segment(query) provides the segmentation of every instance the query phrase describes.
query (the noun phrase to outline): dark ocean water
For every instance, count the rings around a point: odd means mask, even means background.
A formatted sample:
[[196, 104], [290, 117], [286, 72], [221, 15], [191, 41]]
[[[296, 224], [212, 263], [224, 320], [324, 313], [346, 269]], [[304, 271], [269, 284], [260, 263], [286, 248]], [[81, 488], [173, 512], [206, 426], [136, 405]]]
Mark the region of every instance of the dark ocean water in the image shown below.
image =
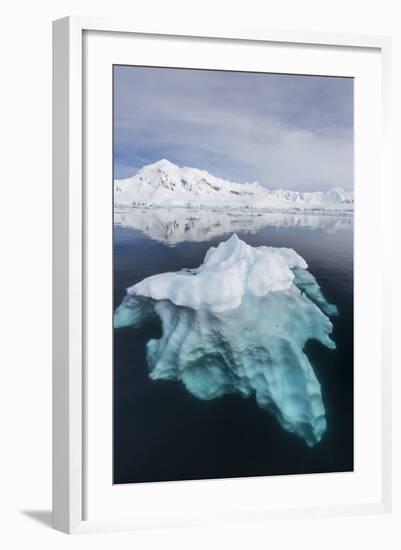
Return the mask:
[[[332, 320], [334, 326], [333, 337], [338, 349], [330, 350], [315, 341], [307, 343], [306, 352], [320, 382], [326, 411], [327, 429], [321, 441], [311, 449], [299, 437], [284, 430], [271, 414], [260, 409], [252, 397], [245, 399], [237, 395], [229, 395], [205, 402], [190, 394], [180, 382], [153, 380], [149, 378], [145, 350], [146, 342], [151, 338], [158, 338], [161, 332], [158, 324], [149, 324], [138, 330], [130, 327], [114, 330], [113, 439], [114, 483], [123, 483], [232, 477], [353, 471], [353, 230], [351, 225], [336, 231], [316, 228], [267, 226], [253, 233], [237, 232], [239, 238], [253, 246], [266, 245], [292, 247], [309, 263], [309, 270], [316, 278], [327, 300], [338, 307], [340, 315]], [[173, 246], [150, 238], [139, 230], [114, 226], [114, 298], [115, 308], [122, 301], [127, 287], [153, 274], [200, 266], [209, 247], [227, 239], [230, 233], [203, 242], [181, 242]]]

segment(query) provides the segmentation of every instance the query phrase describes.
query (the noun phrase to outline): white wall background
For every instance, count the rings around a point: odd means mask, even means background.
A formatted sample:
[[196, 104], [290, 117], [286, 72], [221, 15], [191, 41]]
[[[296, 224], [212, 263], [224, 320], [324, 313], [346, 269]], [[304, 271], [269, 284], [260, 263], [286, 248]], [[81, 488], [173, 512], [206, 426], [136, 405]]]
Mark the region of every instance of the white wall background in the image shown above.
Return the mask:
[[[216, 528], [133, 533], [106, 534], [71, 537], [52, 531], [46, 524], [50, 521], [51, 491], [51, 320], [50, 316], [51, 186], [51, 20], [68, 15], [118, 16], [150, 22], [155, 19], [168, 23], [178, 18], [183, 22], [196, 19], [197, 24], [239, 26], [382, 34], [393, 35], [394, 156], [399, 157], [401, 77], [401, 19], [397, 0], [370, 2], [359, 0], [282, 0], [278, 2], [250, 0], [236, 4], [231, 0], [203, 0], [196, 2], [173, 0], [126, 1], [122, 0], [38, 0], [34, 2], [15, 0], [2, 5], [1, 46], [0, 126], [2, 135], [1, 176], [1, 229], [2, 257], [0, 301], [2, 311], [0, 411], [1, 425], [0, 480], [0, 545], [7, 550], [32, 546], [39, 548], [85, 548], [92, 545], [102, 549], [114, 545], [144, 549], [167, 548], [283, 548], [333, 549], [359, 547], [391, 550], [400, 547], [401, 493], [399, 468], [401, 464], [399, 421], [401, 408], [396, 399], [394, 405], [394, 514], [383, 516], [267, 523], [263, 525], [235, 525]], [[394, 344], [394, 385], [396, 397], [401, 379], [398, 371], [401, 355]], [[397, 344], [400, 324], [394, 313], [394, 339]], [[400, 305], [400, 291], [396, 286], [393, 299]], [[395, 216], [394, 232], [399, 230], [399, 216]], [[394, 180], [399, 182], [400, 170], [398, 165]], [[395, 264], [395, 284], [399, 273]], [[400, 194], [397, 183], [395, 189], [398, 199]], [[398, 238], [394, 249], [400, 250]]]

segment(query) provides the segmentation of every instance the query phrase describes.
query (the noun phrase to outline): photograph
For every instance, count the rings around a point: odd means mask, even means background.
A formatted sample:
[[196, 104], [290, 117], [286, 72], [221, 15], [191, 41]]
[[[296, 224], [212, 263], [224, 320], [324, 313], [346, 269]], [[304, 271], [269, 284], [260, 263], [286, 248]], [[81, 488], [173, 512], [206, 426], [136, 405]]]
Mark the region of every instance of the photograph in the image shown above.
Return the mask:
[[354, 471], [354, 79], [350, 77], [124, 65], [113, 65], [113, 176], [109, 184], [113, 214], [113, 308], [109, 325], [113, 335], [113, 484], [120, 484], [348, 472]]

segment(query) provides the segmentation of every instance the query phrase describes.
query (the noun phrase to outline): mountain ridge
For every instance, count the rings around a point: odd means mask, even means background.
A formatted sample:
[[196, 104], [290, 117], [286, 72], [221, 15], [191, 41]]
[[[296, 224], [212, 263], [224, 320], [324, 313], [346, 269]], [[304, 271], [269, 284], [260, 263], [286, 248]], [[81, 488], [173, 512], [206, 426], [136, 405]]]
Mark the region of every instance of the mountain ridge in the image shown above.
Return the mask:
[[205, 170], [188, 167], [179, 167], [164, 158], [154, 163], [143, 167], [132, 177], [121, 180], [115, 180], [114, 185], [115, 204], [121, 206], [193, 207], [248, 208], [256, 209], [290, 209], [353, 210], [353, 192], [347, 191], [338, 186], [328, 191], [302, 192], [279, 189], [275, 190], [270, 190], [255, 182], [238, 183], [214, 176]]

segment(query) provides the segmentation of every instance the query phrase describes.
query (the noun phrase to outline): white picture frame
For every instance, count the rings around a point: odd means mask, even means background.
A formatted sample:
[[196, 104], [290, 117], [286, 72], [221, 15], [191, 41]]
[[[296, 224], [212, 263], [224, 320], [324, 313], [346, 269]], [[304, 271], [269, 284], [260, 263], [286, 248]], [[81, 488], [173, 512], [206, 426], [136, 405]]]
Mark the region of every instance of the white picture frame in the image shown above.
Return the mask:
[[[87, 152], [84, 136], [85, 101], [83, 60], [85, 53], [84, 33], [108, 33], [110, 41], [114, 36], [146, 36], [150, 41], [159, 37], [178, 37], [184, 41], [196, 40], [211, 45], [216, 41], [225, 40], [229, 43], [288, 44], [294, 47], [314, 47], [341, 48], [344, 52], [375, 51], [380, 58], [381, 111], [380, 116], [380, 190], [387, 196], [379, 212], [383, 234], [389, 234], [390, 230], [385, 214], [386, 208], [391, 208], [391, 183], [389, 149], [390, 101], [390, 65], [391, 43], [388, 37], [342, 35], [308, 32], [295, 32], [259, 29], [247, 30], [182, 28], [178, 25], [164, 28], [144, 28], [139, 24], [123, 21], [109, 21], [79, 17], [69, 17], [54, 22], [53, 33], [53, 527], [67, 533], [120, 529], [133, 529], [145, 526], [172, 525], [185, 525], [202, 522], [202, 517], [183, 517], [179, 509], [168, 518], [144, 516], [139, 522], [130, 510], [115, 517], [100, 516], [93, 519], [86, 517], [87, 497], [85, 490], [86, 479], [90, 465], [85, 459], [88, 425], [85, 412], [85, 399], [88, 381], [86, 375], [87, 345], [85, 297], [88, 282], [85, 277], [87, 262], [88, 243], [86, 236], [88, 221], [85, 216], [85, 156]], [[257, 505], [250, 511], [243, 511], [239, 504], [221, 515], [215, 514], [217, 520], [238, 519], [261, 521], [273, 517], [303, 517], [313, 515], [332, 515], [382, 513], [391, 510], [391, 367], [389, 318], [390, 298], [386, 275], [389, 271], [389, 245], [384, 245], [382, 258], [380, 307], [383, 321], [377, 343], [381, 351], [381, 362], [375, 365], [381, 382], [376, 389], [380, 406], [380, 441], [376, 441], [380, 450], [380, 497], [367, 502], [336, 502], [313, 506], [301, 502], [294, 507], [271, 508], [267, 511]], [[170, 492], [183, 490], [170, 484]], [[184, 490], [187, 496], [192, 490], [189, 484]]]

